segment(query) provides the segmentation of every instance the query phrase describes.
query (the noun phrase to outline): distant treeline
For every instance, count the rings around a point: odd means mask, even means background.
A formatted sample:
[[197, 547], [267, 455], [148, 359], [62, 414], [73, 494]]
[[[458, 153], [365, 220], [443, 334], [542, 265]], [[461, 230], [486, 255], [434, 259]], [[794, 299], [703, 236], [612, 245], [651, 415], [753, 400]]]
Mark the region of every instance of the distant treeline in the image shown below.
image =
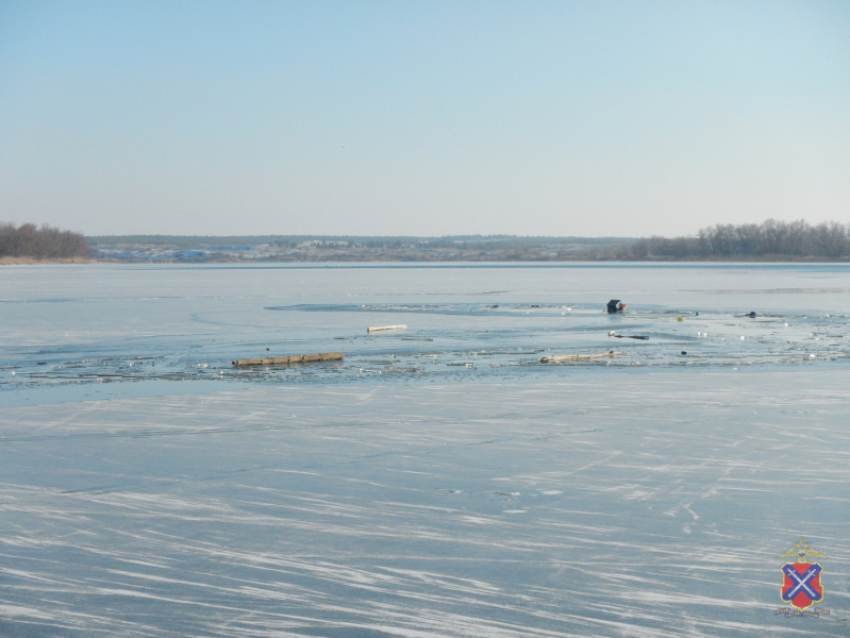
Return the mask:
[[627, 240], [621, 237], [523, 237], [508, 235], [467, 235], [432, 237], [398, 236], [293, 235], [229, 236], [128, 235], [124, 236], [91, 236], [86, 239], [93, 245], [142, 245], [187, 248], [197, 248], [231, 246], [250, 246], [265, 245], [294, 248], [308, 243], [320, 248], [344, 245], [352, 248], [391, 249], [406, 246], [417, 246], [433, 248], [488, 249], [516, 247], [561, 246], [572, 246], [577, 245], [596, 246], [615, 245]]
[[836, 222], [826, 222], [816, 225], [811, 225], [804, 221], [786, 222], [774, 220], [767, 220], [761, 224], [727, 225], [717, 225], [700, 230], [696, 236], [669, 238], [657, 236], [641, 239], [601, 252], [600, 257], [627, 260], [666, 259], [757, 258], [814, 258], [831, 259], [850, 258], [850, 224], [846, 225]]
[[17, 226], [12, 223], [0, 223], [0, 257], [47, 259], [89, 258], [91, 254], [91, 249], [83, 234], [70, 231], [58, 229], [45, 224], [39, 227], [32, 223], [28, 223]]
[[[88, 242], [96, 248], [96, 257], [121, 260], [228, 261], [256, 260], [279, 261], [487, 261], [728, 260], [743, 259], [778, 260], [850, 260], [850, 226], [831, 221], [812, 226], [804, 220], [792, 222], [768, 220], [760, 224], [726, 225], [720, 224], [700, 230], [696, 235], [671, 238], [656, 236], [638, 239], [610, 237], [528, 237], [505, 235], [475, 235], [428, 237], [398, 236], [290, 235], [242, 236], [179, 236], [153, 235], [88, 237]], [[27, 248], [28, 253], [4, 248], [3, 232], [9, 229], [15, 234], [30, 237], [40, 233], [57, 245], [59, 237], [67, 237], [71, 252], [65, 254], [86, 255], [88, 250], [80, 235], [45, 227], [39, 230], [30, 224], [17, 229], [6, 224], [0, 232], [0, 254], [47, 256], [58, 255], [43, 248]], [[258, 245], [267, 247], [257, 252]], [[29, 246], [41, 245], [32, 241]]]

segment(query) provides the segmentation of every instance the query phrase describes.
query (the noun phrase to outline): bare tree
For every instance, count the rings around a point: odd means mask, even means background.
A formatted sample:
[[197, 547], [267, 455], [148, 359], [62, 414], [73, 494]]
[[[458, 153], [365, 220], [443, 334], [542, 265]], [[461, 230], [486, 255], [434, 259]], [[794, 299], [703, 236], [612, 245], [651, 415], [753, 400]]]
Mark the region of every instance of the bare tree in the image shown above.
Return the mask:
[[809, 257], [829, 259], [850, 258], [850, 227], [833, 221], [812, 226], [803, 220], [788, 223], [770, 219], [761, 224], [727, 225], [720, 224], [701, 229], [695, 237], [666, 238], [657, 236], [639, 239], [614, 251], [617, 258], [632, 259], [718, 257], [743, 257], [771, 255], [778, 257]]
[[20, 226], [7, 222], [0, 224], [0, 257], [6, 256], [17, 257], [32, 257], [38, 259], [86, 257], [91, 257], [91, 249], [82, 234], [55, 228], [45, 224], [39, 228], [31, 222]]

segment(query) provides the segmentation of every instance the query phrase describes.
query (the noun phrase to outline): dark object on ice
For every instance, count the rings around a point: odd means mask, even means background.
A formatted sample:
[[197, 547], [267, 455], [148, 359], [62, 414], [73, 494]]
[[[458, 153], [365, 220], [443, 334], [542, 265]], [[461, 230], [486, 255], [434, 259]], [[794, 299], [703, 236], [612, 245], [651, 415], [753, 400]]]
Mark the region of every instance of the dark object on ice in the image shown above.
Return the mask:
[[750, 318], [756, 318], [756, 316], [757, 316], [755, 311], [752, 311], [746, 315]]
[[682, 355], [686, 355], [688, 354], [687, 351], [681, 351], [680, 355], [681, 354]]
[[622, 311], [626, 308], [626, 304], [620, 302], [620, 300], [610, 300], [607, 305], [607, 310], [608, 314], [614, 314]]
[[619, 338], [629, 338], [639, 340], [649, 340], [649, 336], [633, 335], [625, 335], [613, 334], [615, 335], [610, 335]]

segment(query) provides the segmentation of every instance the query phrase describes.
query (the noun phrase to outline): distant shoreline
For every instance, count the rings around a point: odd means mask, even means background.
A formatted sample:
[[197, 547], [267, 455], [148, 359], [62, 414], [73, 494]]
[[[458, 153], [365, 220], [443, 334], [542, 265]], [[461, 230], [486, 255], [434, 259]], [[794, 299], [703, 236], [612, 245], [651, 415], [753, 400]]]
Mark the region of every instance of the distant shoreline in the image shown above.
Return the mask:
[[404, 262], [427, 263], [458, 262], [643, 262], [670, 263], [779, 262], [783, 263], [850, 262], [850, 225], [831, 222], [812, 225], [804, 221], [786, 222], [768, 219], [761, 224], [727, 225], [720, 224], [702, 229], [695, 235], [669, 238], [658, 236], [639, 238], [612, 237], [477, 235], [430, 237], [395, 236], [306, 236], [288, 235], [234, 236], [230, 237], [146, 235], [87, 237], [93, 258], [130, 262], [240, 263], [287, 262]]
[[29, 257], [0, 257], [0, 266], [76, 265], [114, 264], [141, 265], [182, 264], [186, 265], [261, 264], [319, 264], [323, 263], [336, 264], [402, 264], [495, 263], [538, 264], [588, 263], [608, 264], [613, 263], [749, 263], [786, 263], [791, 264], [850, 263], [850, 256], [830, 259], [816, 256], [747, 256], [688, 258], [672, 258], [656, 257], [637, 259], [625, 259], [585, 256], [579, 256], [567, 258], [491, 259], [482, 258], [410, 259], [377, 258], [363, 259], [317, 258], [287, 259], [215, 259], [197, 260], [175, 259], [102, 259], [86, 258], [40, 259]]
[[76, 257], [68, 258], [56, 258], [42, 259], [31, 257], [13, 257], [5, 256], [0, 258], [0, 266], [19, 265], [40, 265], [63, 264], [90, 264], [99, 263], [99, 260], [91, 258]]

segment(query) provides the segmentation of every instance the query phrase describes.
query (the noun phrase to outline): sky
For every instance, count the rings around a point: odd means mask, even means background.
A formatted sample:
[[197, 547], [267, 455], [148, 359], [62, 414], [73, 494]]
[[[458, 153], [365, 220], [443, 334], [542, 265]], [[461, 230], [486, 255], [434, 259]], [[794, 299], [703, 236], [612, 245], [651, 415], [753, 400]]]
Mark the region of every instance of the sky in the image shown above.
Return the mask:
[[0, 2], [0, 221], [45, 223], [89, 234], [245, 235], [250, 234], [632, 236], [689, 234], [718, 223], [759, 223], [767, 219], [850, 222], [850, 1], [641, 1], [324, 1], [4, 1]]

